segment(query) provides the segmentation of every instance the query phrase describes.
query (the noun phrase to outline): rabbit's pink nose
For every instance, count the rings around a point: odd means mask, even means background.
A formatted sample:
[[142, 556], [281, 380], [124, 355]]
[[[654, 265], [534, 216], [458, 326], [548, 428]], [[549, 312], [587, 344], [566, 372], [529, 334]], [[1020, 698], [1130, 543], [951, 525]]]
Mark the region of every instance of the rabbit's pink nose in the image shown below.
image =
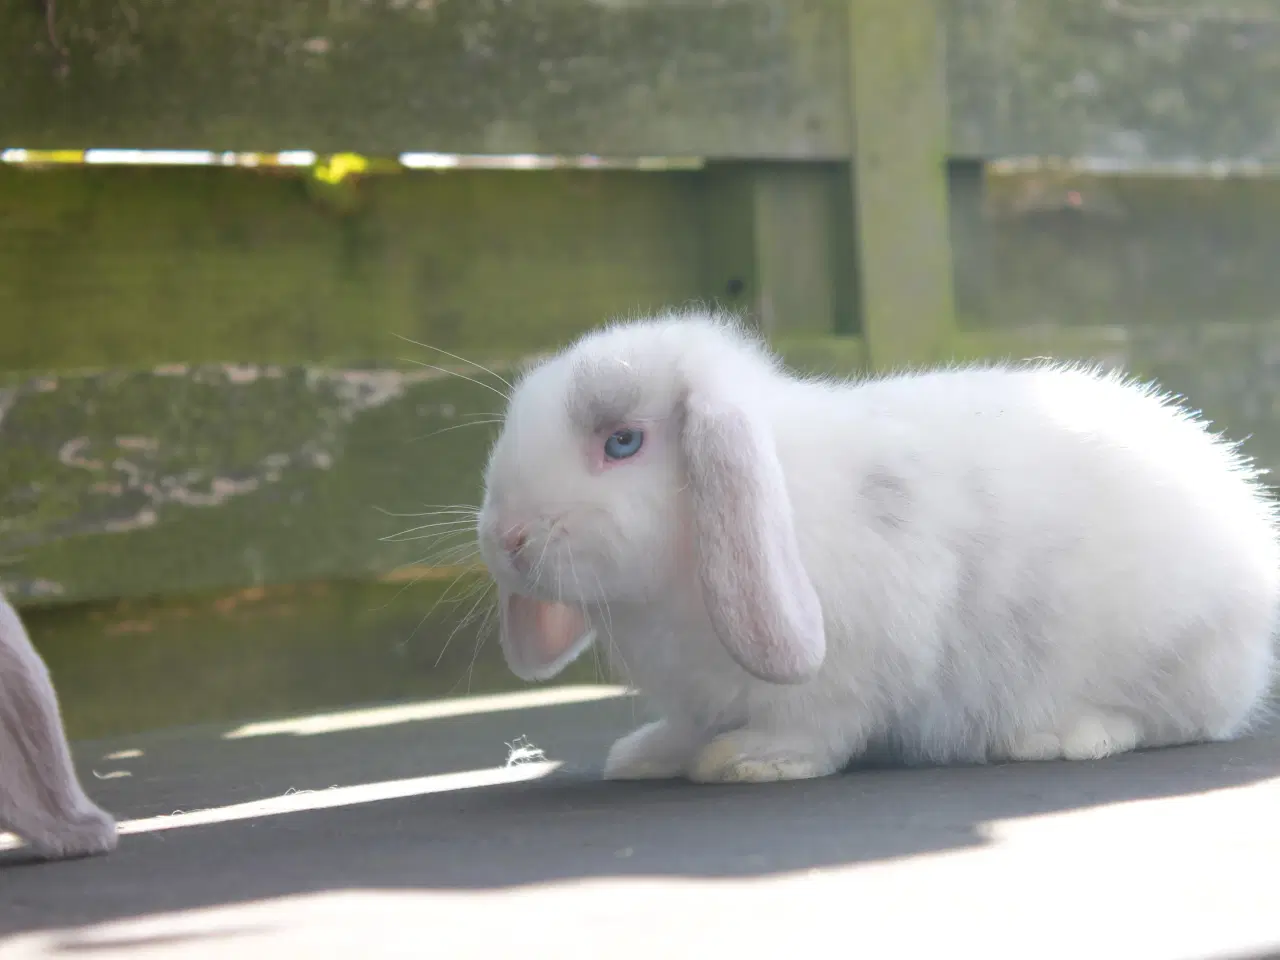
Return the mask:
[[527, 533], [524, 527], [518, 526], [508, 530], [501, 536], [500, 541], [503, 548], [507, 553], [514, 556], [524, 548], [527, 542]]

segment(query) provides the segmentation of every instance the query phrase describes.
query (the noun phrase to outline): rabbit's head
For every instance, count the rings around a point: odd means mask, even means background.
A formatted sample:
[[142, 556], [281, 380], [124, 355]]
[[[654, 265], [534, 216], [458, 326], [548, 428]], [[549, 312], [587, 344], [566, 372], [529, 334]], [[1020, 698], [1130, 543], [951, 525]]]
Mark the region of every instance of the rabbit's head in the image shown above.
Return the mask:
[[512, 670], [526, 680], [552, 677], [584, 650], [607, 621], [609, 602], [670, 603], [691, 585], [696, 588], [717, 635], [737, 663], [756, 677], [776, 682], [801, 682], [818, 669], [825, 654], [820, 602], [801, 564], [784, 477], [763, 408], [765, 399], [788, 382], [768, 353], [729, 319], [707, 316], [669, 316], [602, 329], [534, 368], [518, 383], [486, 471], [486, 493], [478, 525], [482, 556], [499, 588], [502, 648]]

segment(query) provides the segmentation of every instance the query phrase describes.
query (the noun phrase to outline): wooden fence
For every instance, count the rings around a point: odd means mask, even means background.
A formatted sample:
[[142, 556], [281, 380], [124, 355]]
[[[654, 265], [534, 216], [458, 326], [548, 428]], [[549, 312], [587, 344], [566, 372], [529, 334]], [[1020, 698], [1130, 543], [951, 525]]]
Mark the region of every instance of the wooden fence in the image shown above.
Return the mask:
[[[439, 659], [441, 640], [468, 609], [446, 604], [419, 624], [454, 571], [415, 542], [385, 542], [424, 504], [475, 502], [487, 432], [456, 428], [497, 400], [486, 389], [412, 364], [442, 362], [400, 336], [501, 365], [556, 344], [603, 319], [701, 299], [748, 311], [797, 365], [877, 369], [963, 357], [1055, 355], [1119, 362], [1185, 393], [1267, 462], [1280, 465], [1280, 185], [1268, 175], [1280, 159], [1280, 14], [1272, 0], [230, 0], [180, 4], [165, 0], [0, 0], [0, 216], [0, 586], [24, 607], [63, 687], [86, 692], [68, 705], [72, 730], [116, 729], [165, 718], [415, 692], [470, 668], [470, 639]], [[92, 148], [212, 152], [206, 165], [118, 166]], [[126, 659], [136, 680], [106, 699], [91, 694]], [[515, 156], [536, 169], [471, 169], [464, 157]], [[243, 151], [294, 153], [246, 168]], [[215, 654], [243, 667], [208, 670]]]

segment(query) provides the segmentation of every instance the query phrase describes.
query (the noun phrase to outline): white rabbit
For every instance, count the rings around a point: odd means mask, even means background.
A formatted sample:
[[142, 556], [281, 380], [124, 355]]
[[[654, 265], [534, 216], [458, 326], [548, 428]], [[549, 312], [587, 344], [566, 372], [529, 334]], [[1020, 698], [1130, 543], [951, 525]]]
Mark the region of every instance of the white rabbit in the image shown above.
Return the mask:
[[65, 739], [57, 699], [43, 660], [32, 646], [17, 612], [0, 596], [0, 829], [9, 830], [30, 843], [34, 851], [48, 860], [109, 852], [117, 846], [117, 828], [113, 818], [87, 798], [79, 784]]
[[1098, 758], [1140, 747], [1234, 738], [1259, 715], [1271, 680], [1280, 583], [1276, 517], [1254, 469], [1226, 442], [1154, 389], [1095, 369], [1044, 363], [950, 369], [845, 383], [793, 377], [731, 317], [671, 314], [601, 329], [535, 367], [517, 383], [489, 462], [478, 532], [482, 555], [499, 588], [502, 648], [512, 670], [523, 679], [551, 678], [598, 638], [618, 673], [651, 701], [661, 718], [618, 740], [605, 761], [610, 778], [687, 777], [696, 781], [764, 781], [829, 775], [874, 746], [909, 763]]

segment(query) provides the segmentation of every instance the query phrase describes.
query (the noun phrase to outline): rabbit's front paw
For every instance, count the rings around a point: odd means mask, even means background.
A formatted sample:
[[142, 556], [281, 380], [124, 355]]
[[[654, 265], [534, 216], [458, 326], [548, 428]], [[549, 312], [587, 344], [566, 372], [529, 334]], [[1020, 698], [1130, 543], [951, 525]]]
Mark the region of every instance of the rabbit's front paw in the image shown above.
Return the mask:
[[81, 812], [72, 820], [31, 838], [32, 846], [41, 857], [52, 860], [71, 859], [101, 855], [112, 852], [118, 845], [117, 824], [111, 815], [95, 807]]
[[664, 719], [640, 727], [616, 741], [610, 750], [604, 766], [604, 778], [616, 780], [669, 779], [681, 776], [699, 744], [693, 741], [690, 734]]
[[807, 743], [797, 738], [740, 729], [715, 738], [695, 758], [688, 773], [689, 779], [703, 783], [762, 782], [816, 778], [833, 774], [841, 768], [843, 759], [834, 757], [820, 745]]

